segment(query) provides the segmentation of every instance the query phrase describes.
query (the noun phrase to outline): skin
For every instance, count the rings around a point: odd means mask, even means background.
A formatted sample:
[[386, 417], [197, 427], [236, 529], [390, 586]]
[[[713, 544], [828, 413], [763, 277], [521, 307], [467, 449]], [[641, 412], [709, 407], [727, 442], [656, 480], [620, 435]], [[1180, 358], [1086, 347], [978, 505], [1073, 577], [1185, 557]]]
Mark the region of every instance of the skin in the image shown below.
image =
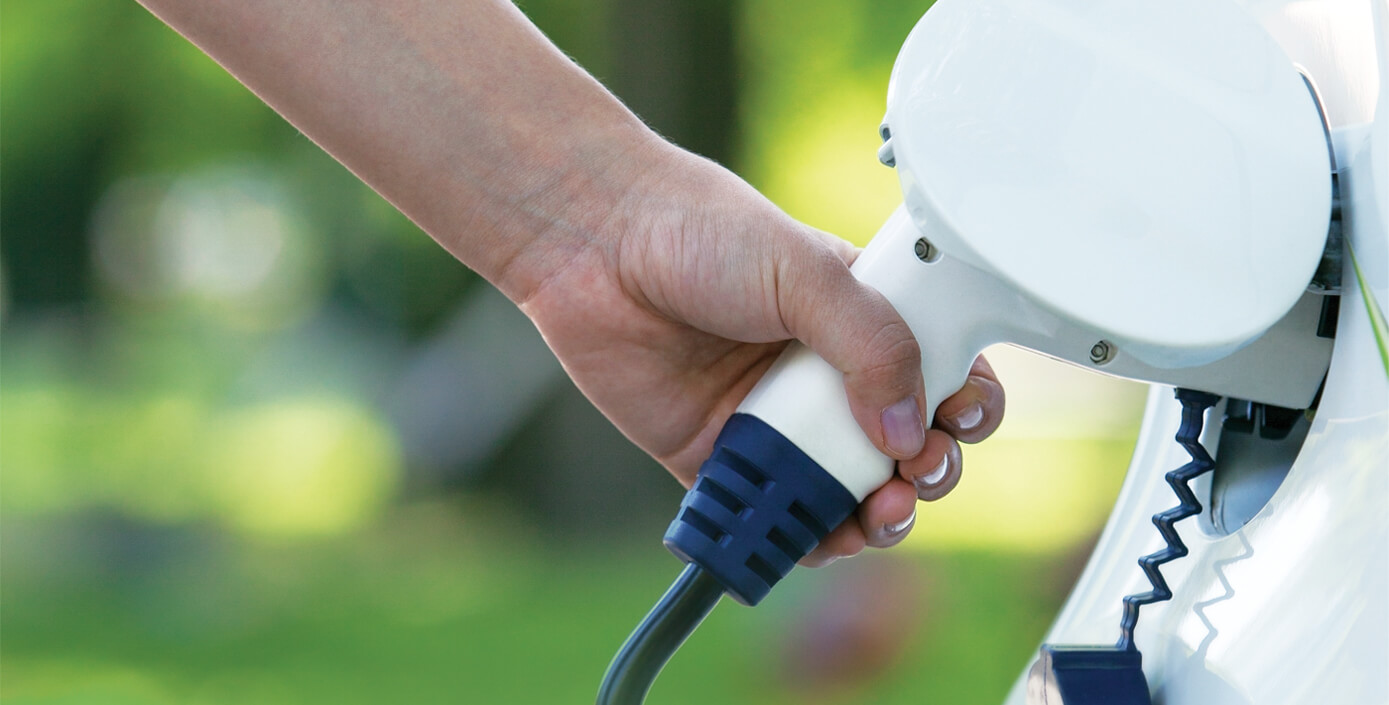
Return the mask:
[[919, 347], [905, 323], [882, 296], [854, 279], [847, 268], [858, 253], [849, 243], [795, 221], [728, 170], [664, 141], [544, 37], [511, 3], [500, 0], [371, 2], [360, 0], [140, 0], [146, 7], [214, 58], [266, 102], [390, 201], [456, 257], [498, 287], [530, 317], [578, 387], [621, 431], [689, 487], [725, 420], [790, 339], [800, 339], [843, 373], [854, 417], [880, 450], [898, 460], [898, 476], [872, 495], [803, 562], [813, 565], [900, 542], [912, 528], [917, 500], [939, 500], [959, 482], [961, 469], [959, 441], [978, 442], [997, 429], [1003, 415], [1004, 391], [986, 362], [979, 358], [965, 387], [938, 407], [936, 428], [922, 429], [923, 388]]

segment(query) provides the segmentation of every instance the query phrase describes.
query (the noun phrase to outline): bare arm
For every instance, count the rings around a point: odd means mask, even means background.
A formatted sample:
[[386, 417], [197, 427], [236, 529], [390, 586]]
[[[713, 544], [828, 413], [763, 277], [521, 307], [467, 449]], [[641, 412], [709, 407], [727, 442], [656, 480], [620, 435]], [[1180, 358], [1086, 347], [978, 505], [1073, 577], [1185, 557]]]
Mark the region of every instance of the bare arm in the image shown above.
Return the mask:
[[[580, 248], [606, 215], [598, 204], [616, 202], [635, 177], [634, 167], [666, 145], [594, 79], [555, 48], [511, 3], [493, 0], [388, 2], [325, 0], [141, 0], [146, 7], [194, 42], [303, 132], [399, 208], [453, 254], [519, 301], [573, 248]], [[543, 236], [546, 248], [530, 246]]]
[[730, 172], [661, 140], [588, 74], [563, 55], [509, 2], [494, 0], [372, 2], [357, 0], [141, 0], [148, 8], [211, 55], [258, 95], [403, 211], [459, 259], [495, 284], [531, 317], [574, 381], [610, 420], [688, 486], [725, 420], [790, 338], [799, 338], [842, 372], [855, 419], [881, 451], [899, 460], [899, 477], [866, 499], [857, 518], [829, 535], [809, 560], [817, 562], [900, 541], [910, 529], [917, 499], [939, 499], [955, 485], [962, 471], [957, 439], [972, 442], [989, 435], [1002, 419], [1003, 391], [982, 359], [964, 390], [939, 405], [937, 429], [922, 428], [920, 352], [910, 330], [883, 297], [854, 279], [847, 268], [857, 252], [844, 241], [795, 222]]

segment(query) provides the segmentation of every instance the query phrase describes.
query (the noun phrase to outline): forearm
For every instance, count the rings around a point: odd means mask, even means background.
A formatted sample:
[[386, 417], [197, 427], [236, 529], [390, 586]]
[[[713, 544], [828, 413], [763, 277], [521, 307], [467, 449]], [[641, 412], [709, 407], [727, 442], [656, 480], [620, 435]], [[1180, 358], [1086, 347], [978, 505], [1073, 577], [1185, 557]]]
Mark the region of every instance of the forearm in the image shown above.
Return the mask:
[[550, 44], [509, 1], [493, 0], [383, 2], [327, 0], [140, 0], [145, 6], [209, 54], [282, 115], [389, 200], [461, 260], [519, 302], [576, 249], [586, 247], [608, 217], [604, 203], [617, 203], [638, 177], [635, 170], [660, 140], [598, 83]]

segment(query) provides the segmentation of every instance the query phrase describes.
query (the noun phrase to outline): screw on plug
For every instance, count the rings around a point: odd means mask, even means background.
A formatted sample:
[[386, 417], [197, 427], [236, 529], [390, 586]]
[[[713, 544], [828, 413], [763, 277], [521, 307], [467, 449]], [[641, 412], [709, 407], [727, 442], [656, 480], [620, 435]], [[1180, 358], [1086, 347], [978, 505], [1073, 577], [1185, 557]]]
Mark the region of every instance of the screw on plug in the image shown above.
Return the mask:
[[1100, 340], [1094, 344], [1090, 350], [1089, 357], [1092, 363], [1099, 365], [1103, 365], [1113, 359], [1115, 351], [1114, 345], [1108, 341]]
[[939, 250], [925, 238], [919, 238], [914, 244], [914, 251], [917, 258], [926, 263], [933, 263], [939, 259], [941, 254]]

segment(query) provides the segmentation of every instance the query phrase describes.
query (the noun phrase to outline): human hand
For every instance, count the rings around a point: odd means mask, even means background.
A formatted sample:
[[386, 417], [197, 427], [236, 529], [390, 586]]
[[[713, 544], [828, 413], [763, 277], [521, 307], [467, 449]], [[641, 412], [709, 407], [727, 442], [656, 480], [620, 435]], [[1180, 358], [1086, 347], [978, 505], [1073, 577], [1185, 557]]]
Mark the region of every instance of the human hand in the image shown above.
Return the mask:
[[958, 441], [975, 442], [991, 434], [1003, 417], [1003, 390], [985, 361], [978, 360], [963, 390], [938, 405], [936, 429], [922, 430], [920, 352], [907, 326], [882, 296], [853, 279], [847, 266], [858, 253], [850, 244], [796, 222], [731, 173], [662, 140], [552, 44], [507, 0], [472, 3], [340, 3], [333, 0], [201, 0], [140, 0], [219, 61], [282, 114], [380, 192], [451, 252], [523, 306], [579, 387], [618, 428], [689, 486], [728, 416], [792, 337], [801, 340], [843, 373], [854, 417], [880, 450], [898, 460], [898, 476], [865, 500], [855, 518], [832, 532], [804, 562], [813, 564], [899, 542], [911, 528], [916, 499], [936, 500], [956, 486], [962, 469]]
[[843, 373], [854, 418], [881, 452], [898, 460], [896, 477], [864, 500], [855, 517], [830, 533], [802, 563], [821, 565], [871, 546], [886, 547], [902, 541], [913, 526], [916, 500], [939, 500], [959, 482], [962, 466], [959, 441], [976, 442], [990, 435], [1002, 421], [1004, 391], [984, 358], [977, 359], [964, 388], [939, 405], [935, 429], [922, 429], [923, 386], [919, 348], [907, 325], [881, 294], [855, 280], [848, 268], [858, 252], [849, 243], [794, 221], [729, 171], [657, 140], [628, 155], [622, 168], [636, 169], [618, 203], [576, 203], [589, 211], [557, 220], [589, 229], [583, 248], [570, 248], [516, 297], [578, 386], [613, 423], [689, 488], [726, 420], [791, 338], [800, 339]]

